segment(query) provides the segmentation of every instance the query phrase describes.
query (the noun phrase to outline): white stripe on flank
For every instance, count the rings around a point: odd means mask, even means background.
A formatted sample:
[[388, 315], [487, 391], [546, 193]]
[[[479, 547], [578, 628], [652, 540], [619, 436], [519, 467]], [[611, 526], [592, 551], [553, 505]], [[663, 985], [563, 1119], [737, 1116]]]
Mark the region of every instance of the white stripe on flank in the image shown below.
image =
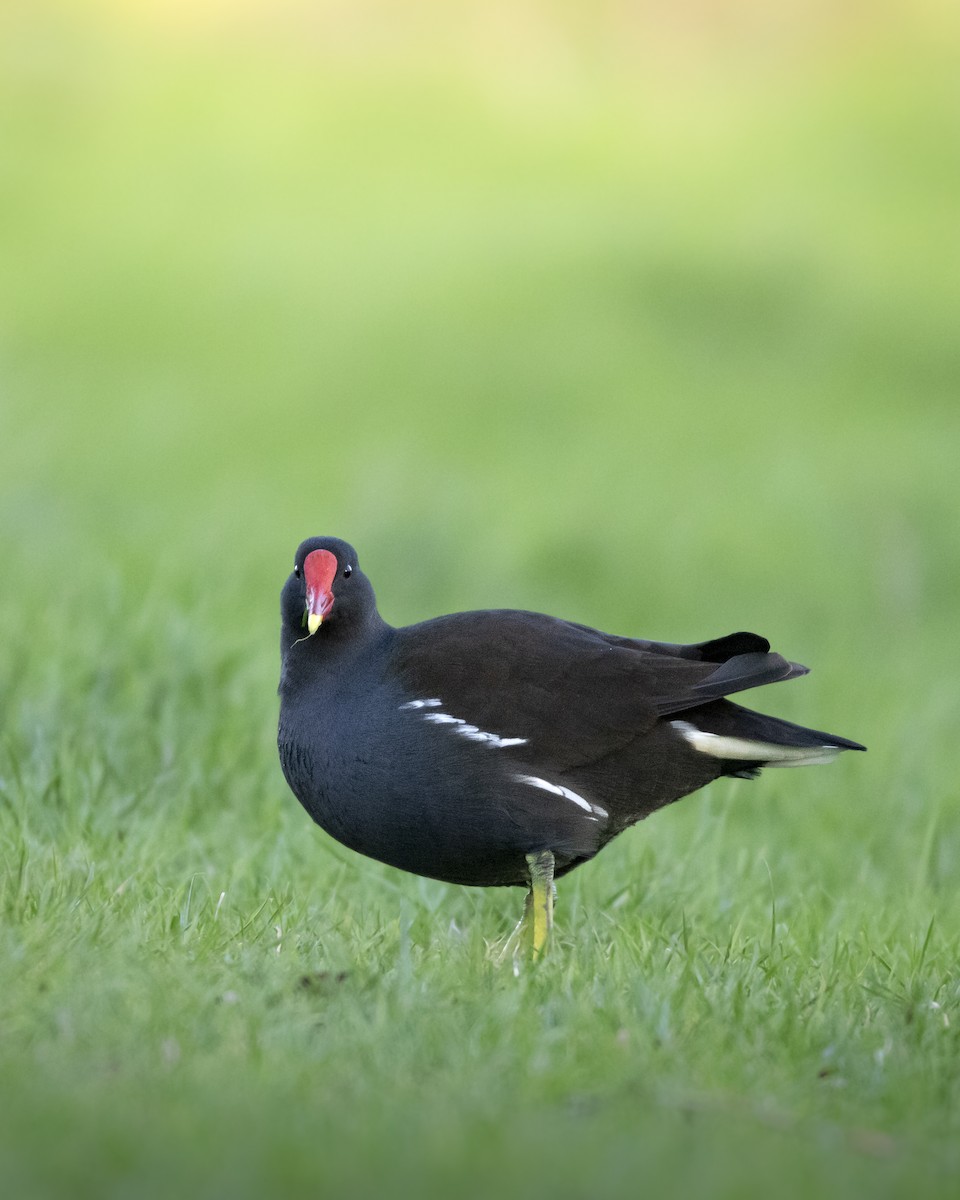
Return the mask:
[[[426, 712], [421, 714], [423, 720], [440, 725], [447, 725], [451, 727], [451, 731], [470, 740], [483, 744], [491, 748], [504, 748], [526, 744], [527, 738], [502, 737], [496, 734], [481, 730], [478, 726], [469, 724], [463, 719], [441, 712]], [[435, 707], [441, 704], [440, 700], [412, 701], [400, 706], [402, 709]]]
[[600, 806], [592, 804], [571, 789], [555, 784], [536, 776], [517, 774], [514, 778], [520, 782], [529, 784], [570, 800], [589, 813], [607, 817], [607, 811]]
[[677, 720], [670, 723], [696, 751], [718, 759], [760, 762], [769, 767], [792, 767], [830, 763], [840, 752], [840, 748], [830, 744], [808, 747], [786, 746], [765, 742], [713, 734], [699, 729], [688, 722]]

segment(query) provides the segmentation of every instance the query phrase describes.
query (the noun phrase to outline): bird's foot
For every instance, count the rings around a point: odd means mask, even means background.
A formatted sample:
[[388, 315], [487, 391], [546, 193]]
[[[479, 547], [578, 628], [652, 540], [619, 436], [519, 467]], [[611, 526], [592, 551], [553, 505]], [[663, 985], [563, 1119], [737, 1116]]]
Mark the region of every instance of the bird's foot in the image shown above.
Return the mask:
[[512, 961], [514, 974], [519, 975], [521, 961], [532, 940], [531, 922], [532, 894], [529, 890], [525, 897], [524, 910], [520, 920], [508, 937], [494, 959], [497, 966], [501, 966], [508, 961]]

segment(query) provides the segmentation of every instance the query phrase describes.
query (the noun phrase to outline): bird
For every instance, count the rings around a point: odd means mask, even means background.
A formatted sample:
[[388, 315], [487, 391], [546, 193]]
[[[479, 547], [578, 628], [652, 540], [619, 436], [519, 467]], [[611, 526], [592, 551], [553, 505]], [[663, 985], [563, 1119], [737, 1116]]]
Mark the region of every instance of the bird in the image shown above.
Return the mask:
[[465, 886], [524, 886], [528, 893], [515, 944], [537, 960], [546, 948], [553, 924], [554, 880], [590, 860], [615, 837], [655, 811], [723, 776], [752, 779], [765, 767], [793, 767], [829, 762], [845, 750], [865, 750], [862, 744], [743, 708], [726, 698], [740, 691], [802, 676], [809, 670], [771, 650], [767, 639], [743, 630], [695, 644], [672, 644], [616, 635], [542, 613], [504, 608], [452, 613], [403, 627], [389, 625], [379, 614], [374, 591], [351, 544], [334, 537], [311, 537], [300, 544], [281, 594], [281, 661], [278, 748], [284, 779], [307, 813], [325, 832], [353, 851], [414, 874]]

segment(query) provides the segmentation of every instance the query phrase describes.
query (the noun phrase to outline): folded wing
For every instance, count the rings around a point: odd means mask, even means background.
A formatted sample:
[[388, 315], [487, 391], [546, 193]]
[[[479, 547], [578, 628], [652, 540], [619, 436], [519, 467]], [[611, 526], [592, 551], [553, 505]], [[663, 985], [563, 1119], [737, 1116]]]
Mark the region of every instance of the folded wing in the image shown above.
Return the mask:
[[495, 736], [487, 745], [526, 763], [547, 762], [556, 770], [565, 770], [601, 760], [654, 727], [661, 718], [701, 706], [726, 695], [805, 674], [807, 669], [769, 651], [769, 642], [755, 634], [740, 632], [695, 645], [675, 645], [619, 637], [536, 613], [494, 610], [447, 616], [399, 630], [389, 670], [409, 697], [441, 700], [443, 713]]

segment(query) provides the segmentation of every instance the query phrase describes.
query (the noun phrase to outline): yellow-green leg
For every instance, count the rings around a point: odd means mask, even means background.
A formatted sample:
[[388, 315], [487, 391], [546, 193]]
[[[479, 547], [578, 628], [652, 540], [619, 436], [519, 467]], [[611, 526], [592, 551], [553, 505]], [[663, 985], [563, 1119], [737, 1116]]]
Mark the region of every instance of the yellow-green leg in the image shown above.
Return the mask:
[[526, 855], [530, 876], [530, 890], [528, 894], [525, 919], [529, 918], [532, 936], [532, 955], [535, 961], [540, 957], [546, 945], [553, 923], [553, 895], [554, 857], [549, 849]]
[[500, 964], [513, 957], [515, 973], [520, 969], [521, 948], [525, 947], [535, 962], [544, 950], [552, 926], [555, 888], [553, 884], [554, 856], [549, 850], [526, 855], [529, 870], [530, 886], [525, 898], [523, 915], [495, 960]]

